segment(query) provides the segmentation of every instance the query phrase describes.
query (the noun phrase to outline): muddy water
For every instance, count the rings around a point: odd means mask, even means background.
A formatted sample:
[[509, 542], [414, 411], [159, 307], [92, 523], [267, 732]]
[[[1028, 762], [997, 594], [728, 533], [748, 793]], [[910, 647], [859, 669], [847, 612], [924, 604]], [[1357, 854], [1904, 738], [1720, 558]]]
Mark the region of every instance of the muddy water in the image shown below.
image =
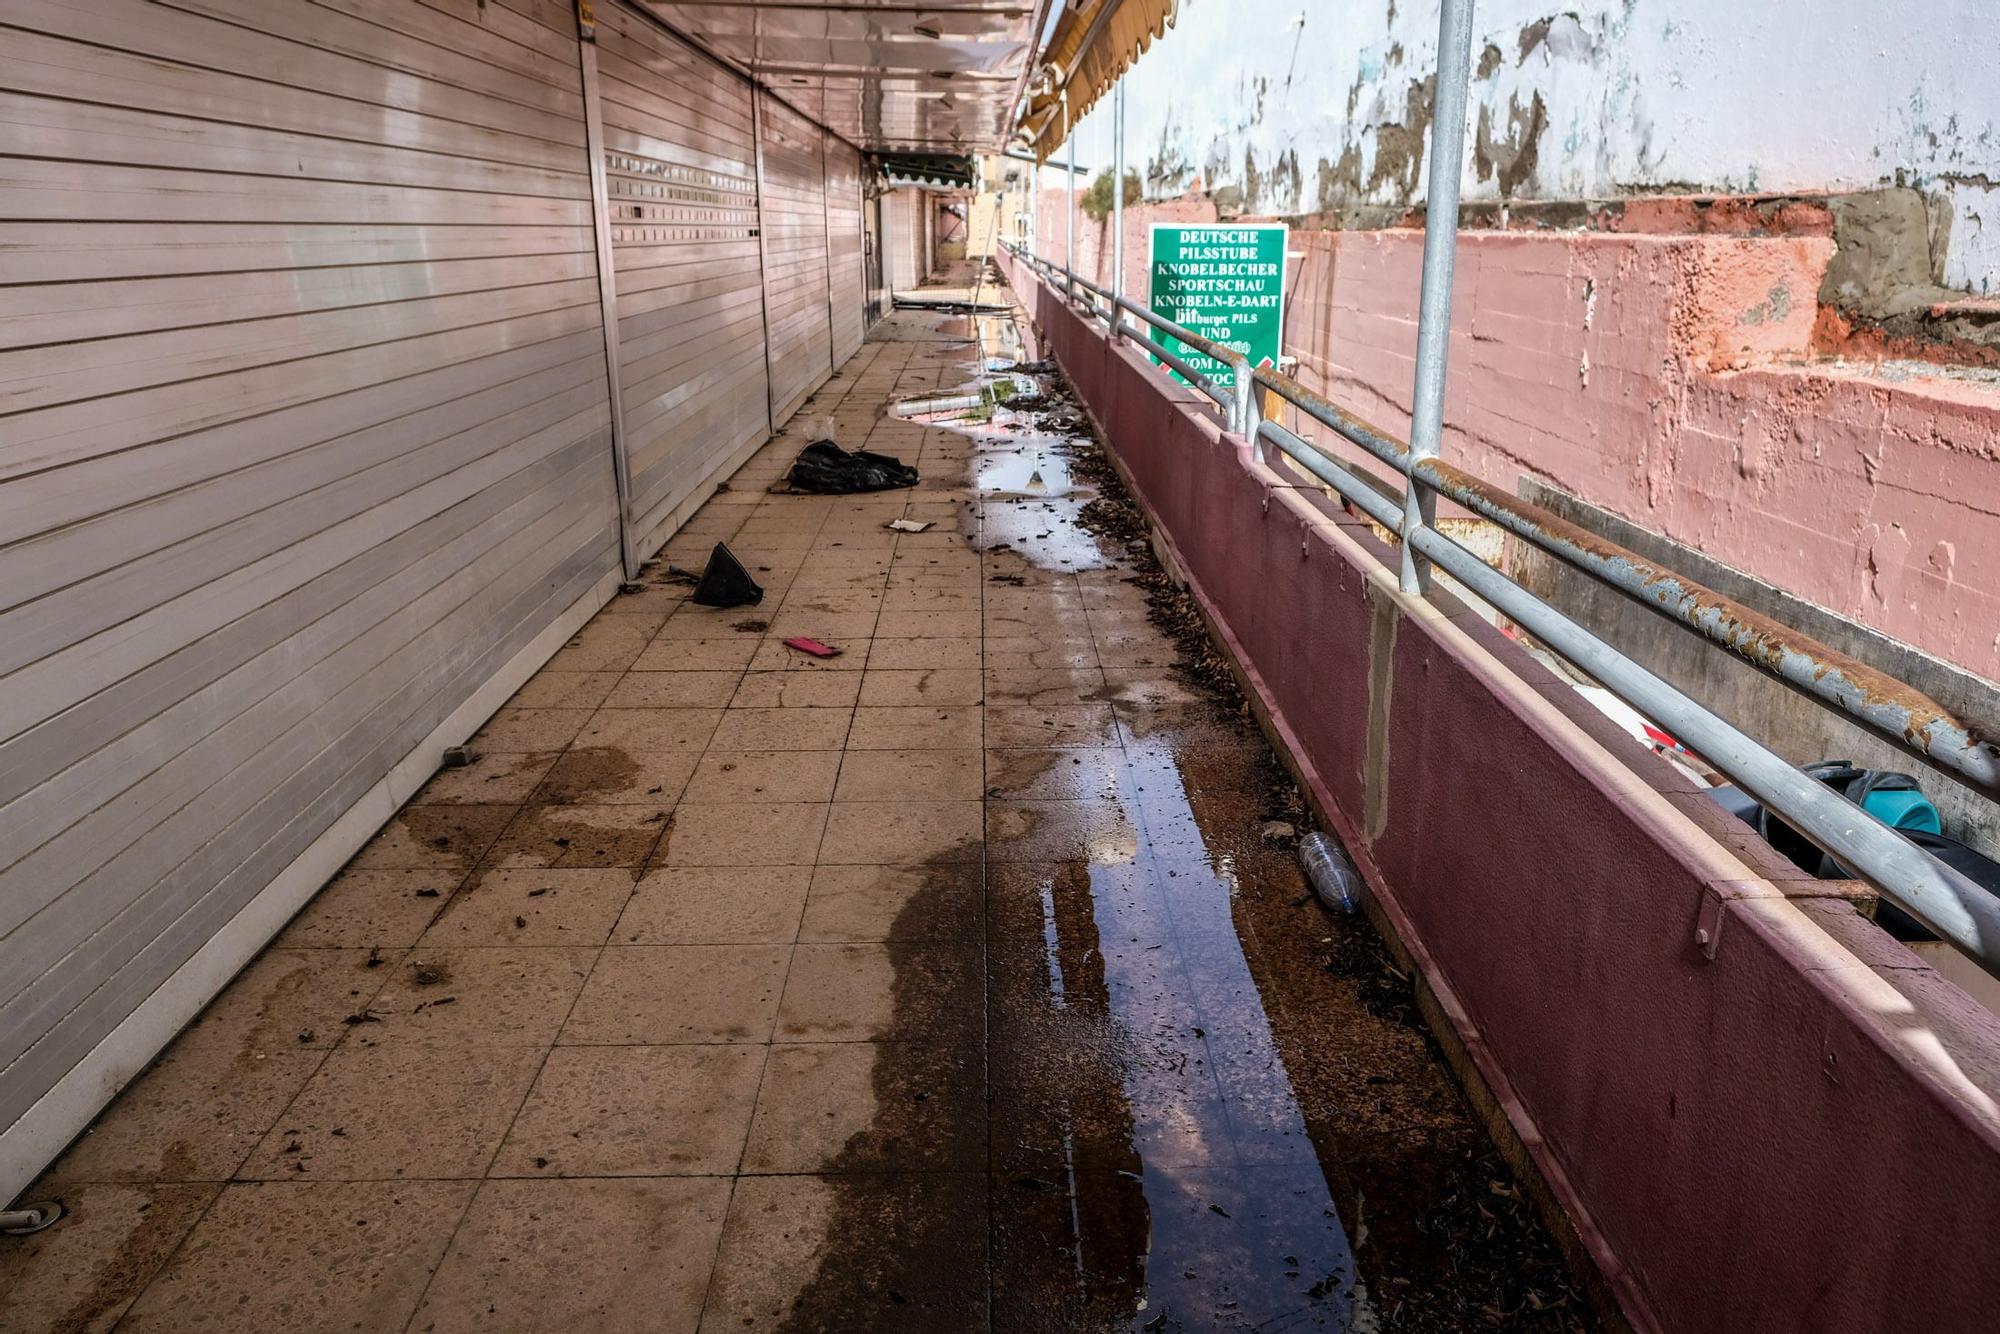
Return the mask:
[[[1300, 819], [1297, 797], [1239, 705], [1186, 671], [1183, 650], [1150, 625], [1191, 622], [1144, 574], [1145, 549], [1085, 519], [1085, 506], [1127, 504], [1064, 408], [1058, 379], [1010, 372], [1022, 349], [1009, 322], [979, 318], [962, 395], [1002, 377], [1030, 380], [1050, 398], [1032, 413], [997, 405], [907, 413], [972, 441], [959, 532], [984, 556], [988, 713], [1041, 714], [1051, 737], [1040, 747], [987, 730], [986, 838], [976, 851], [983, 936], [976, 947], [938, 948], [938, 921], [966, 915], [965, 848], [931, 866], [894, 932], [895, 1042], [949, 1046], [949, 1061], [910, 1064], [886, 1048], [874, 1067], [875, 1124], [849, 1142], [841, 1167], [851, 1174], [823, 1223], [828, 1248], [786, 1327], [1041, 1330], [1575, 1329], [1589, 1323], [1550, 1245], [1417, 1023], [1408, 989], [1364, 924], [1331, 919], [1312, 900], [1290, 850], [1262, 834], [1269, 817]], [[899, 1147], [944, 1142], [984, 1148], [984, 1173], [940, 1176], [926, 1190], [885, 1192], [871, 1174], [892, 1166]], [[1126, 643], [1100, 633], [1117, 618], [1139, 622]]]

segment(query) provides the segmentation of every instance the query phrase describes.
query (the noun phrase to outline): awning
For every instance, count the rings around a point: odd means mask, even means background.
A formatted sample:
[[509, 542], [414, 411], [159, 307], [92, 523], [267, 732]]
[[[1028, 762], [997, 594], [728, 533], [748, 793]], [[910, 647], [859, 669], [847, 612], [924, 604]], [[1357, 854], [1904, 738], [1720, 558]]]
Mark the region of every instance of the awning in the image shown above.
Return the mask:
[[1094, 4], [1066, 12], [1045, 50], [1043, 68], [1032, 83], [1028, 111], [1023, 121], [1037, 161], [1044, 161], [1065, 141], [1070, 129], [1175, 20], [1178, 0], [1099, 0]]
[[977, 178], [971, 158], [962, 155], [902, 153], [879, 153], [871, 155], [891, 188], [910, 186], [931, 188], [972, 189]]

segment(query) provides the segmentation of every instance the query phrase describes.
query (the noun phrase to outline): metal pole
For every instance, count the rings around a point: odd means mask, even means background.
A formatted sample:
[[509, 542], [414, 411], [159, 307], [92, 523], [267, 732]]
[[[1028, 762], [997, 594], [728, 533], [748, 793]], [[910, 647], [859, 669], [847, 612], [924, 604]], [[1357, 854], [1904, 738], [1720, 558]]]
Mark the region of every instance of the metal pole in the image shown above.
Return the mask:
[[1112, 298], [1111, 319], [1111, 335], [1114, 345], [1118, 340], [1123, 319], [1123, 313], [1118, 303], [1123, 294], [1124, 238], [1123, 219], [1124, 215], [1123, 196], [1125, 121], [1125, 85], [1122, 77], [1114, 87], [1113, 158], [1112, 205], [1113, 233], [1112, 271], [1109, 285]]
[[1065, 219], [1065, 297], [1074, 300], [1076, 182], [1075, 125], [1067, 124], [1066, 198]]
[[610, 223], [605, 142], [602, 120], [594, 27], [579, 17], [579, 58], [585, 121], [587, 163], [592, 198], [593, 232], [605, 361], [611, 455], [622, 573], [626, 582], [638, 579], [641, 564], [632, 510], [631, 473], [622, 401], [620, 336], [617, 306], [615, 253]]
[[[1440, 18], [1436, 92], [1431, 134], [1422, 279], [1410, 443], [1412, 462], [1439, 454], [1451, 313], [1451, 296], [1470, 67], [1473, 0], [1443, 0]], [[1413, 479], [1406, 488], [1404, 510], [1406, 535], [1402, 545], [1400, 583], [1404, 592], [1421, 593], [1428, 589], [1428, 564], [1411, 539], [1418, 528], [1434, 524], [1436, 494]]]
[[1025, 241], [1031, 253], [1041, 253], [1037, 242], [1038, 230], [1039, 177], [1041, 168], [1040, 162], [1036, 161], [1028, 165], [1029, 179], [1027, 191], [1027, 216], [1025, 234]]

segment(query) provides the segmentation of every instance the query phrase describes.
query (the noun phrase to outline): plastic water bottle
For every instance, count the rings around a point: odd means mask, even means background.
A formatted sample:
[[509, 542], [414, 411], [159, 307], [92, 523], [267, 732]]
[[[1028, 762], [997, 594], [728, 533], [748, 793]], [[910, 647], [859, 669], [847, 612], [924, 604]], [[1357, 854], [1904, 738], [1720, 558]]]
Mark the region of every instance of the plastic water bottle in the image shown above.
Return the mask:
[[1359, 910], [1364, 883], [1346, 851], [1337, 840], [1325, 833], [1316, 831], [1303, 838], [1298, 846], [1301, 865], [1316, 895], [1329, 909], [1351, 916]]

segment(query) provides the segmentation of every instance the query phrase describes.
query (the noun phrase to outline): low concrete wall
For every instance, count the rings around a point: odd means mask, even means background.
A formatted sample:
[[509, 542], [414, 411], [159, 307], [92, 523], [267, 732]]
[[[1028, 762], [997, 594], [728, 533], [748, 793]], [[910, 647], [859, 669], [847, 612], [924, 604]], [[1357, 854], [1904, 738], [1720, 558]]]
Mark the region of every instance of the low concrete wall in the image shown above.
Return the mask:
[[[1468, 1081], [1637, 1329], [1870, 1331], [1990, 1328], [2000, 1284], [2000, 1023], [1860, 917], [1834, 884], [1802, 877], [1473, 614], [1398, 593], [1388, 551], [1317, 489], [1267, 468], [1202, 405], [1127, 348], [1114, 349], [1052, 291], [1003, 255], [1002, 267], [1087, 406], [1323, 815], [1349, 845], [1375, 893], [1371, 912], [1420, 973]], [[1719, 934], [1713, 959], [1695, 943], [1698, 923]]]

